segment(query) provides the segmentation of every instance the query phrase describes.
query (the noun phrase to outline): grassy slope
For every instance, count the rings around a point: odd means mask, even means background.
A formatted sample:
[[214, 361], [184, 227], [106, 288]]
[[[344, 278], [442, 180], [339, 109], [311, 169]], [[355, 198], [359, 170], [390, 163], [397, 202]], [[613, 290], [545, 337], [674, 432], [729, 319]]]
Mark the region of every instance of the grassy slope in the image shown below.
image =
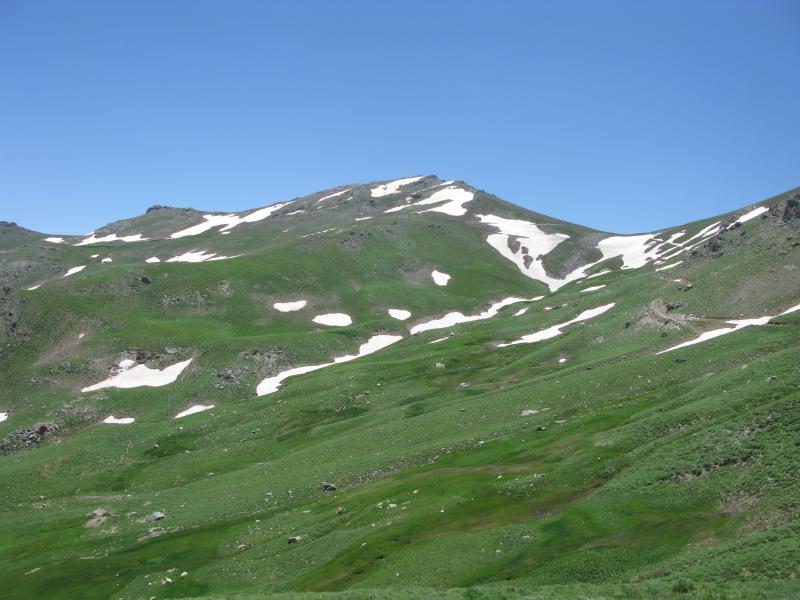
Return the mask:
[[[414, 336], [374, 356], [291, 379], [274, 396], [254, 397], [257, 380], [287, 365], [251, 369], [239, 382], [217, 389], [217, 373], [249, 349], [277, 349], [289, 365], [306, 364], [351, 351], [358, 342], [377, 332], [405, 333], [406, 325], [387, 317], [385, 308], [399, 306], [421, 316], [479, 309], [507, 295], [532, 296], [545, 292], [486, 246], [481, 232], [456, 219], [401, 214], [377, 218], [325, 235], [299, 239], [279, 222], [252, 227], [251, 234], [113, 246], [115, 260], [25, 294], [24, 324], [38, 335], [18, 340], [0, 358], [5, 386], [3, 401], [14, 417], [0, 426], [1, 436], [26, 423], [53, 419], [65, 426], [57, 442], [0, 459], [0, 575], [7, 598], [254, 597], [266, 592], [378, 589], [367, 597], [669, 597], [690, 594], [706, 597], [785, 597], [795, 592], [799, 483], [793, 453], [798, 437], [798, 316], [656, 357], [654, 352], [719, 324], [702, 320], [679, 332], [634, 325], [638, 309], [657, 298], [684, 304], [677, 311], [707, 316], [761, 316], [797, 303], [797, 279], [774, 276], [797, 261], [797, 249], [761, 220], [746, 224], [747, 243], [732, 240], [718, 259], [701, 252], [673, 271], [615, 272], [592, 280], [609, 286], [590, 295], [577, 292], [586, 284], [571, 284], [514, 318], [512, 306], [491, 320], [454, 327], [451, 340], [428, 346], [449, 329]], [[78, 394], [79, 387], [102, 379], [109, 365], [130, 347], [160, 351], [167, 361], [197, 357], [176, 385]], [[142, 265], [143, 256], [210, 245], [226, 254], [250, 247], [258, 234], [262, 250], [219, 263]], [[497, 349], [494, 344], [571, 319], [583, 310], [614, 301], [614, 310], [544, 343]], [[343, 309], [354, 317], [354, 326], [322, 331], [309, 322], [310, 315]], [[271, 302], [295, 295], [310, 298], [313, 307], [284, 316], [268, 309]], [[211, 401], [217, 409], [175, 422], [169, 416], [190, 404]], [[116, 427], [91, 424], [111, 412], [137, 417], [136, 426]], [[67, 261], [82, 262], [98, 248], [57, 247]], [[101, 506], [114, 515], [97, 528], [85, 528], [86, 514]], [[435, 287], [425, 276], [435, 266], [454, 276], [449, 287]], [[59, 414], [65, 405], [92, 411], [94, 422]], [[163, 509], [165, 521], [141, 523], [144, 513]], [[340, 486], [332, 495], [320, 491], [323, 480]], [[519, 417], [523, 409], [539, 409], [538, 415]]]

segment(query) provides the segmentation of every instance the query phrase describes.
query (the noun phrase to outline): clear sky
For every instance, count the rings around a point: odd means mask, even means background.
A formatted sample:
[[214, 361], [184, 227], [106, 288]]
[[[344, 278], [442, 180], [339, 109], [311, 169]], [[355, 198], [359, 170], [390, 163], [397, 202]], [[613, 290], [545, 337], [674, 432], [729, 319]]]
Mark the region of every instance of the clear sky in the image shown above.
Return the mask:
[[438, 1], [172, 0], [88, 1], [0, 0], [0, 218], [48, 233], [84, 233], [113, 220], [134, 216], [156, 203], [212, 210], [242, 210], [344, 184], [424, 174], [460, 179], [539, 212], [600, 229], [621, 232], [647, 231], [725, 212], [800, 185], [800, 4], [797, 0], [707, 1]]

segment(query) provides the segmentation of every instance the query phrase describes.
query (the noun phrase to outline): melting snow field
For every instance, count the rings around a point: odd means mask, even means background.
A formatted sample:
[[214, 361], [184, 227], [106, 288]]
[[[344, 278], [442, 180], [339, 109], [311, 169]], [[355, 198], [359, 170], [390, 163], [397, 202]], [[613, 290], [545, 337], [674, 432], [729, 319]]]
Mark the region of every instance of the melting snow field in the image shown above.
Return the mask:
[[371, 189], [370, 193], [372, 197], [376, 198], [398, 193], [401, 187], [423, 179], [422, 175], [421, 176], [406, 178], [395, 180]]
[[530, 302], [542, 299], [544, 297], [540, 296], [533, 298], [524, 298], [510, 297], [493, 304], [486, 310], [476, 315], [467, 316], [460, 312], [452, 312], [447, 314], [443, 317], [418, 324], [410, 328], [410, 333], [413, 335], [427, 331], [449, 327], [463, 323], [478, 321], [488, 319], [495, 316], [503, 308], [510, 305], [521, 302]]
[[79, 272], [85, 269], [86, 265], [80, 265], [82, 266], [73, 267], [69, 269], [68, 270], [62, 277], [67, 277], [71, 275]]
[[130, 424], [136, 421], [135, 419], [130, 417], [121, 418], [117, 418], [112, 415], [107, 417], [103, 420], [103, 423], [108, 424]]
[[[539, 257], [547, 254], [563, 241], [569, 239], [567, 235], [558, 233], [550, 234], [543, 231], [534, 223], [522, 220], [508, 219], [491, 215], [476, 215], [480, 222], [498, 229], [500, 233], [490, 234], [487, 238], [487, 242], [504, 257], [517, 265], [518, 269], [528, 277], [545, 283], [551, 291], [555, 291], [570, 281], [583, 276], [582, 271], [571, 274], [565, 279], [558, 279], [548, 275]], [[516, 249], [512, 249], [509, 245], [513, 238]]]
[[523, 336], [519, 339], [508, 343], [500, 343], [497, 347], [506, 347], [519, 344], [533, 343], [552, 338], [561, 334], [563, 328], [569, 325], [591, 319], [604, 313], [614, 307], [616, 303], [612, 303], [584, 311], [574, 318], [566, 322], [554, 325], [544, 330]]
[[170, 237], [175, 238], [198, 235], [216, 227], [220, 227], [220, 232], [229, 232], [230, 230], [243, 223], [250, 223], [260, 221], [270, 216], [271, 214], [289, 204], [290, 202], [276, 204], [256, 210], [242, 217], [236, 214], [227, 214], [223, 215], [207, 214], [202, 217], [206, 220], [198, 224], [171, 234]]
[[112, 262], [112, 259], [110, 257], [106, 257], [101, 260], [101, 263], [108, 263]]
[[437, 191], [429, 197], [414, 204], [414, 206], [420, 206], [434, 204], [442, 202], [445, 203], [422, 212], [438, 212], [454, 216], [464, 216], [468, 211], [462, 206], [466, 203], [474, 200], [474, 193], [454, 186]]
[[38, 284], [27, 288], [27, 291], [32, 291], [38, 289], [41, 285], [42, 284]]
[[315, 316], [312, 321], [319, 324], [329, 326], [347, 326], [352, 324], [352, 319], [348, 314], [342, 313], [329, 313]]
[[385, 213], [391, 213], [399, 211], [412, 206], [416, 207], [442, 203], [444, 203], [421, 212], [438, 212], [454, 216], [464, 216], [468, 211], [462, 206], [466, 203], [474, 200], [474, 193], [455, 186], [451, 186], [435, 192], [429, 197], [414, 203], [409, 203], [394, 207], [386, 210]]
[[112, 387], [125, 389], [139, 387], [159, 387], [174, 382], [180, 374], [193, 360], [190, 359], [168, 366], [162, 370], [152, 369], [143, 364], [134, 365], [134, 361], [127, 359], [118, 364], [121, 371], [105, 380], [93, 385], [83, 388], [81, 392], [90, 392], [100, 389]]
[[283, 381], [290, 377], [307, 373], [337, 364], [351, 361], [378, 351], [401, 340], [403, 336], [395, 335], [377, 335], [370, 338], [366, 343], [362, 344], [359, 348], [358, 354], [354, 355], [347, 355], [335, 358], [332, 362], [325, 363], [318, 365], [296, 367], [282, 372], [275, 376], [262, 380], [258, 385], [256, 391], [258, 396], [262, 396], [268, 394], [276, 392], [280, 388]]
[[431, 276], [435, 284], [439, 286], [446, 286], [451, 278], [449, 274], [441, 272], [437, 270], [434, 270], [431, 272]]
[[0, 422], [6, 421], [8, 417], [8, 413], [6, 412], [0, 412]]
[[[496, 228], [501, 232], [487, 236], [487, 242], [503, 256], [516, 264], [519, 270], [529, 277], [547, 284], [552, 292], [570, 282], [587, 277], [586, 272], [595, 265], [610, 258], [621, 257], [624, 269], [639, 268], [657, 259], [666, 260], [690, 249], [720, 231], [719, 222], [708, 226], [684, 242], [676, 241], [687, 233], [683, 230], [673, 234], [667, 239], [656, 233], [628, 236], [610, 236], [598, 242], [597, 247], [602, 255], [601, 259], [577, 268], [560, 279], [548, 275], [540, 258], [547, 254], [569, 236], [558, 233], [549, 234], [543, 231], [534, 223], [521, 220], [507, 219], [494, 215], [476, 215], [481, 222]], [[767, 210], [757, 209], [739, 218], [748, 220]], [[604, 270], [588, 277], [598, 276], [610, 270]], [[698, 239], [694, 244], [688, 245]]]
[[93, 232], [90, 236], [75, 244], [75, 246], [83, 246], [97, 243], [114, 242], [112, 241], [131, 242], [145, 241], [149, 238], [143, 238], [141, 234], [132, 235], [119, 237], [114, 233], [101, 237], [97, 238]]
[[175, 415], [174, 419], [176, 419], [184, 417], [201, 412], [211, 409], [215, 408], [215, 405], [211, 404], [209, 405], [194, 405], [187, 409]]
[[739, 217], [734, 223], [738, 223], [742, 224], [747, 222], [768, 211], [768, 207], [764, 206], [761, 206]]
[[[765, 325], [776, 316], [765, 316], [759, 318], [736, 320], [729, 320], [725, 322], [733, 326], [708, 331], [693, 339], [682, 343], [659, 352], [656, 354], [661, 354], [707, 341], [739, 330], [749, 326], [761, 326]], [[800, 310], [800, 305], [797, 305], [779, 314], [778, 316], [786, 315]]]
[[280, 312], [292, 312], [297, 311], [303, 308], [307, 305], [307, 300], [298, 300], [300, 301], [286, 302], [277, 302], [272, 305], [274, 309]]
[[606, 287], [606, 283], [602, 285], [590, 286], [579, 291], [582, 293], [596, 291], [598, 290]]
[[149, 258], [144, 262], [149, 263], [158, 263], [162, 261], [157, 257], [154, 256]]
[[334, 198], [342, 195], [350, 191], [351, 188], [347, 188], [347, 189], [327, 195], [317, 200], [317, 203], [320, 203], [326, 200]]
[[395, 319], [399, 320], [404, 321], [410, 318], [411, 312], [407, 310], [401, 309], [392, 308], [387, 311], [390, 316]]
[[45, 241], [58, 244], [59, 243], [64, 243], [64, 238], [60, 237], [48, 237], [43, 239], [43, 241]]
[[239, 257], [242, 255], [226, 256], [218, 256], [214, 253], [206, 253], [206, 251], [201, 251], [193, 250], [171, 258], [166, 261], [170, 263], [175, 262], [179, 262], [196, 263], [208, 261], [214, 261], [225, 260]]
[[678, 266], [683, 263], [683, 260], [680, 260], [673, 263], [660, 267], [655, 270], [660, 271], [662, 271], [670, 269], [675, 267]]

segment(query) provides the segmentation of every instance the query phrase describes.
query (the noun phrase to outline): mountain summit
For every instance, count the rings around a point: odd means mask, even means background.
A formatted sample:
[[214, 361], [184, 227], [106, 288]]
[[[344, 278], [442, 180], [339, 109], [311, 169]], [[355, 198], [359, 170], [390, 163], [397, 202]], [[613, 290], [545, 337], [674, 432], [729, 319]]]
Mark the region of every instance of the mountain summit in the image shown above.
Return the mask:
[[415, 176], [389, 181], [346, 185], [248, 211], [227, 213], [161, 206], [82, 236], [37, 232], [0, 222], [0, 488], [0, 575], [4, 598], [259, 598], [278, 593], [297, 599], [335, 591], [334, 598], [683, 597], [700, 589], [730, 597], [788, 597], [797, 592], [800, 471], [796, 467], [800, 378], [800, 191], [796, 189], [725, 215], [641, 235], [603, 233], [526, 210], [461, 181]]

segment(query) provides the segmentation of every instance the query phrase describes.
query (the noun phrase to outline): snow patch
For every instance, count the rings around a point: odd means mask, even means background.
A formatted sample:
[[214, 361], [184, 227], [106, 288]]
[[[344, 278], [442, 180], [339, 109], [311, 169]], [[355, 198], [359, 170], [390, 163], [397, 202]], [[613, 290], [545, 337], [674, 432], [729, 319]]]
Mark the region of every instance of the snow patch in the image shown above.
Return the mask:
[[394, 194], [399, 192], [400, 187], [405, 186], [420, 180], [424, 178], [421, 175], [416, 177], [404, 178], [396, 180], [383, 184], [371, 189], [370, 192], [371, 196], [375, 198]]
[[174, 419], [180, 418], [215, 408], [214, 403], [209, 405], [194, 405], [187, 409], [175, 415]]
[[62, 243], [64, 243], [64, 238], [60, 237], [48, 237], [43, 239], [43, 241], [47, 241], [48, 242], [57, 244]]
[[143, 364], [134, 365], [134, 361], [127, 359], [119, 363], [120, 371], [105, 380], [93, 385], [82, 388], [81, 392], [90, 392], [100, 389], [112, 387], [125, 389], [139, 387], [159, 387], [174, 382], [180, 374], [192, 361], [191, 359], [173, 364], [162, 369], [152, 369]]
[[589, 279], [601, 276], [602, 275], [612, 272], [611, 269], [602, 269], [602, 270], [595, 273], [587, 276], [586, 278]]
[[464, 189], [456, 187], [449, 187], [436, 192], [429, 197], [416, 203], [415, 206], [419, 206], [432, 204], [440, 202], [445, 202], [444, 204], [431, 208], [424, 212], [439, 212], [453, 216], [464, 216], [468, 211], [462, 206], [466, 203], [474, 200], [474, 193]]
[[220, 227], [220, 232], [225, 233], [243, 223], [250, 223], [260, 221], [268, 217], [276, 211], [291, 203], [290, 201], [285, 203], [280, 203], [256, 210], [242, 217], [236, 214], [209, 214], [203, 215], [205, 221], [185, 229], [172, 233], [169, 237], [176, 238], [198, 235], [216, 227]]
[[596, 291], [600, 289], [605, 288], [607, 284], [601, 284], [603, 285], [590, 286], [579, 291], [582, 293]]
[[348, 314], [342, 313], [329, 313], [315, 316], [312, 321], [319, 324], [329, 326], [347, 326], [352, 324], [352, 319]]
[[427, 331], [449, 327], [462, 323], [478, 321], [488, 319], [497, 315], [500, 310], [505, 307], [516, 303], [536, 301], [542, 299], [542, 296], [532, 298], [524, 298], [510, 297], [493, 304], [486, 310], [476, 315], [467, 316], [460, 312], [451, 312], [440, 318], [421, 323], [411, 327], [409, 332], [413, 335]]
[[670, 269], [675, 267], [678, 266], [683, 263], [683, 260], [679, 260], [675, 262], [658, 268], [657, 267], [656, 271], [662, 271]]
[[[656, 354], [663, 354], [678, 349], [704, 342], [739, 330], [749, 326], [762, 326], [767, 324], [772, 319], [776, 317], [774, 316], [765, 316], [751, 319], [729, 320], [725, 322], [733, 326], [708, 331], [693, 339], [674, 346], [659, 352]], [[777, 316], [783, 316], [800, 310], [800, 304], [786, 310]]]
[[604, 313], [614, 307], [615, 303], [613, 302], [593, 309], [585, 310], [576, 317], [563, 323], [554, 325], [544, 330], [523, 336], [519, 339], [508, 343], [500, 343], [497, 347], [506, 347], [519, 344], [533, 343], [552, 338], [561, 334], [564, 327], [596, 317]]
[[390, 308], [387, 312], [392, 318], [403, 321], [407, 320], [411, 316], [411, 312], [407, 310], [403, 309]]
[[80, 265], [82, 266], [78, 266], [70, 268], [62, 277], [66, 277], [79, 272], [85, 269], [86, 265]]
[[159, 258], [155, 256], [149, 258], [144, 262], [149, 263], [157, 263], [161, 262], [160, 258]]
[[112, 262], [112, 259], [110, 257], [106, 257], [101, 260], [101, 263], [108, 263]]
[[[568, 275], [566, 279], [559, 279], [549, 276], [546, 272], [540, 257], [546, 255], [563, 241], [569, 238], [567, 234], [556, 233], [550, 234], [543, 231], [534, 223], [527, 221], [505, 218], [490, 214], [488, 215], [476, 215], [480, 222], [498, 229], [500, 233], [491, 234], [486, 238], [488, 243], [504, 257], [514, 263], [523, 274], [548, 285], [551, 291], [555, 291], [570, 281], [582, 277], [583, 273], [578, 270]], [[512, 249], [509, 245], [511, 241], [517, 249]]]
[[10, 413], [5, 412], [0, 412], [0, 422], [6, 421]]
[[446, 286], [451, 278], [449, 274], [435, 270], [431, 271], [431, 276], [435, 284], [439, 286]]
[[196, 263], [208, 261], [212, 261], [225, 260], [239, 257], [242, 255], [226, 256], [218, 256], [214, 253], [206, 253], [206, 251], [201, 251], [193, 250], [171, 258], [166, 261], [170, 263], [175, 262], [181, 262]]
[[512, 316], [520, 316], [526, 313], [529, 309], [529, 307], [524, 307], [515, 312]]
[[307, 300], [298, 300], [300, 301], [281, 302], [277, 302], [272, 305], [274, 309], [280, 312], [293, 312], [304, 308], [307, 304]]
[[375, 352], [401, 340], [403, 336], [395, 335], [375, 335], [369, 339], [365, 344], [360, 345], [358, 353], [354, 355], [347, 355], [336, 358], [331, 362], [315, 365], [296, 367], [282, 372], [275, 376], [264, 379], [258, 385], [256, 390], [258, 397], [275, 392], [280, 388], [283, 381], [290, 377], [303, 374], [341, 363], [348, 362]]
[[456, 186], [451, 186], [437, 191], [429, 197], [414, 203], [406, 204], [391, 208], [385, 211], [387, 213], [395, 212], [411, 206], [415, 207], [441, 203], [444, 203], [421, 212], [439, 212], [453, 216], [464, 216], [468, 211], [462, 206], [466, 203], [474, 200], [474, 193]]
[[327, 195], [317, 200], [317, 203], [340, 196], [346, 193], [351, 189], [353, 188], [347, 188], [347, 189]]
[[38, 284], [27, 288], [27, 291], [32, 291], [37, 289], [43, 284]]
[[736, 219], [735, 223], [743, 224], [755, 218], [769, 210], [767, 206], [762, 206], [748, 212]]
[[149, 238], [143, 238], [142, 234], [138, 234], [120, 237], [113, 233], [97, 238], [93, 232], [90, 236], [73, 245], [76, 246], [81, 246], [99, 243], [114, 242], [112, 241], [132, 242], [145, 241]]
[[112, 415], [105, 418], [102, 422], [106, 424], [130, 424], [136, 421], [135, 419], [130, 417], [121, 418], [117, 418]]

